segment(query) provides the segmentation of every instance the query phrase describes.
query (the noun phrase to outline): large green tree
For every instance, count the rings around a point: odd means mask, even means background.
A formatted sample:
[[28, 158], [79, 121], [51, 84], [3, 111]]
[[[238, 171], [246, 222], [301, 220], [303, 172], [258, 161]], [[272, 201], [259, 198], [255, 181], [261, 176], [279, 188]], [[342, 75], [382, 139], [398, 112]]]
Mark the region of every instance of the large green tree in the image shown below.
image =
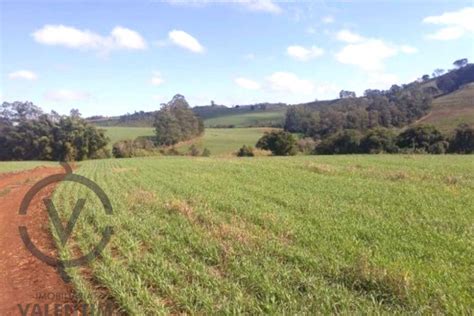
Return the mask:
[[200, 135], [204, 132], [204, 125], [201, 119], [196, 116], [189, 106], [184, 96], [176, 94], [171, 101], [163, 105], [161, 109], [157, 113], [154, 125], [156, 133], [156, 141], [158, 145], [164, 145], [166, 146], [173, 145], [181, 141], [185, 141]]

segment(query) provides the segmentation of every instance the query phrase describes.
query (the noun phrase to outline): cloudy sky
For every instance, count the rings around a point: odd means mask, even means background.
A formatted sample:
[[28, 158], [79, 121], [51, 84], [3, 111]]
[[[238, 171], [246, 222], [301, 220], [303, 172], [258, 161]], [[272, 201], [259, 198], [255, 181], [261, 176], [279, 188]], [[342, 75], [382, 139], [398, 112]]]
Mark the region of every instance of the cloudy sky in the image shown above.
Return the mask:
[[434, 68], [449, 68], [455, 59], [466, 57], [474, 61], [474, 7], [471, 1], [329, 1], [283, 2], [267, 0], [203, 1], [24, 1], [0, 1], [1, 40], [0, 97], [2, 101], [29, 100], [46, 109], [66, 113], [72, 108], [77, 108], [85, 115], [114, 115], [141, 110], [154, 110], [177, 93], [184, 94], [192, 105], [210, 104], [210, 100], [227, 105], [282, 101], [290, 103], [335, 98], [341, 89], [354, 90], [359, 94], [366, 88], [389, 88], [391, 84], [409, 82], [426, 73], [431, 74]]

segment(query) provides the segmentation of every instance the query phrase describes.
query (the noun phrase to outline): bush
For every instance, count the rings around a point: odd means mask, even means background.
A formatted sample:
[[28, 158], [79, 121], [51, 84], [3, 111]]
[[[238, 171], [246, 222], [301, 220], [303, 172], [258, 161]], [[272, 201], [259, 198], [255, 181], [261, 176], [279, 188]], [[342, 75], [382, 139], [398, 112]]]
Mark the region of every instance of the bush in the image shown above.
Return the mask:
[[251, 146], [243, 145], [239, 150], [237, 153], [237, 156], [240, 157], [252, 157], [254, 156], [253, 147]]
[[198, 148], [195, 144], [193, 144], [189, 147], [188, 151], [189, 155], [194, 156], [199, 156], [201, 154], [199, 149]]
[[135, 140], [124, 140], [116, 142], [113, 146], [112, 153], [115, 158], [130, 158], [134, 157], [147, 156], [155, 154], [155, 148], [153, 142], [145, 138], [138, 138]]
[[208, 148], [204, 148], [203, 153], [202, 151], [202, 155], [203, 157], [207, 157], [211, 156], [211, 152]]
[[292, 134], [284, 131], [274, 131], [270, 132], [266, 132], [258, 141], [256, 145], [257, 148], [265, 150], [270, 150], [273, 155], [283, 156], [294, 155], [297, 153], [296, 141]]
[[387, 129], [375, 129], [373, 130], [369, 130], [365, 136], [361, 139], [360, 144], [360, 152], [365, 153], [375, 154], [382, 153], [395, 153], [399, 150], [395, 143], [396, 139], [396, 135], [391, 131]]
[[466, 124], [462, 124], [457, 127], [455, 134], [450, 143], [449, 151], [453, 153], [470, 154], [474, 154], [474, 127], [470, 126]]
[[430, 125], [420, 126], [410, 128], [401, 133], [397, 138], [397, 146], [405, 151], [418, 152], [424, 152], [434, 154], [440, 154], [445, 153], [448, 148], [449, 144], [446, 140], [444, 136], [435, 127]]
[[313, 153], [316, 147], [317, 143], [315, 140], [309, 137], [305, 137], [298, 140], [297, 141], [297, 146], [299, 151], [305, 154], [308, 154]]
[[360, 142], [362, 137], [361, 133], [355, 130], [345, 130], [334, 135], [324, 140], [316, 147], [315, 152], [317, 154], [352, 154], [360, 152]]

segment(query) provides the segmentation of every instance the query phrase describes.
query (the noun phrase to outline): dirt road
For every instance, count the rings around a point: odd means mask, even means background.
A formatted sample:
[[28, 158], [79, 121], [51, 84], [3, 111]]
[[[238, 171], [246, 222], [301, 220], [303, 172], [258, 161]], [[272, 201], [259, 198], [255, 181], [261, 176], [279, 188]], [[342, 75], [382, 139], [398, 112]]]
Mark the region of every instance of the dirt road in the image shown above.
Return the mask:
[[44, 308], [45, 304], [51, 305], [72, 303], [70, 298], [72, 291], [71, 286], [63, 282], [56, 269], [47, 265], [36, 258], [27, 250], [20, 237], [18, 227], [22, 225], [27, 227], [34, 244], [46, 254], [55, 254], [55, 247], [48, 228], [48, 218], [43, 199], [51, 195], [55, 186], [50, 186], [42, 190], [33, 200], [28, 210], [28, 216], [20, 216], [18, 213], [21, 202], [28, 189], [38, 181], [52, 174], [65, 173], [63, 168], [40, 167], [35, 169], [17, 173], [5, 174], [0, 174], [0, 315], [21, 315], [20, 307], [24, 311], [28, 308], [27, 316], [31, 314], [36, 307], [41, 305], [43, 316], [45, 313]]

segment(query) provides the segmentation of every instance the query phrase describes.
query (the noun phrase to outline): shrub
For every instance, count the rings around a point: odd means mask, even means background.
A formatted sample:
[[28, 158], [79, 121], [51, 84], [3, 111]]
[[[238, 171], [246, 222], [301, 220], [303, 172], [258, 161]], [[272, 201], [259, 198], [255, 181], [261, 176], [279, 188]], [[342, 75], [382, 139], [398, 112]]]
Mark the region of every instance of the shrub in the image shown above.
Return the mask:
[[372, 130], [369, 130], [365, 136], [361, 139], [360, 144], [360, 152], [373, 154], [384, 153], [394, 153], [398, 152], [398, 148], [395, 143], [396, 138], [395, 134], [391, 131], [387, 129], [376, 129]]
[[211, 152], [208, 148], [204, 148], [203, 153], [202, 151], [202, 155], [203, 157], [207, 157], [211, 156]]
[[243, 145], [239, 150], [237, 153], [237, 156], [240, 157], [252, 157], [254, 156], [253, 147], [251, 146]]
[[474, 127], [470, 126], [466, 124], [460, 124], [456, 130], [455, 134], [450, 143], [449, 151], [454, 153], [469, 154], [474, 153]]
[[445, 153], [449, 145], [444, 136], [435, 127], [430, 125], [420, 126], [410, 128], [401, 133], [397, 138], [397, 146], [405, 150], [409, 150], [413, 152], [425, 152], [435, 154], [440, 154]]
[[345, 130], [323, 140], [316, 148], [315, 151], [316, 154], [352, 154], [360, 152], [360, 142], [362, 137], [361, 133], [355, 130]]
[[195, 144], [193, 144], [189, 147], [188, 151], [189, 155], [194, 156], [199, 156], [201, 154], [199, 149], [198, 148]]
[[316, 148], [317, 142], [313, 139], [309, 137], [305, 137], [298, 140], [297, 141], [297, 146], [299, 151], [305, 154], [309, 154], [313, 152], [314, 152], [315, 148]]
[[275, 155], [282, 156], [295, 155], [297, 151], [296, 141], [292, 134], [284, 131], [273, 131], [271, 132], [266, 132], [258, 141], [256, 145], [257, 148], [265, 150], [270, 150], [274, 156]]
[[114, 144], [112, 149], [112, 153], [115, 158], [129, 158], [134, 157], [147, 156], [155, 154], [155, 148], [153, 144], [149, 139], [143, 138], [138, 138], [135, 140], [125, 140], [119, 141]]

